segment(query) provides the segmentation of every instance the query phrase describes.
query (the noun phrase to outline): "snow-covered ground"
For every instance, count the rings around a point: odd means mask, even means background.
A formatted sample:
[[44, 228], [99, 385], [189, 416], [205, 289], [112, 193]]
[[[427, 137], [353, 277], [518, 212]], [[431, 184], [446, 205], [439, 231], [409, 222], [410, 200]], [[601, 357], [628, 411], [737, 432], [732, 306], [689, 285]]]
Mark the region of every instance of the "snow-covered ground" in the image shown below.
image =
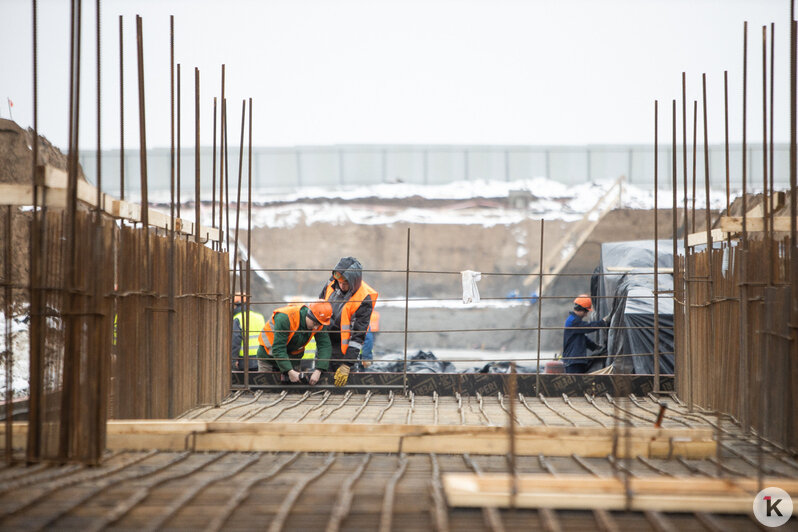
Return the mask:
[[[571, 186], [544, 178], [509, 181], [462, 181], [441, 185], [382, 184], [366, 187], [338, 189], [304, 188], [290, 193], [272, 190], [262, 190], [252, 196], [257, 198], [257, 206], [253, 205], [253, 227], [285, 228], [318, 223], [338, 224], [349, 223], [376, 225], [401, 223], [460, 224], [477, 224], [487, 226], [515, 224], [526, 219], [577, 221], [596, 206], [595, 216], [603, 208], [617, 204], [619, 197], [623, 208], [652, 209], [654, 205], [654, 190], [625, 184], [619, 194], [617, 189], [610, 194], [597, 206], [599, 199], [612, 189], [614, 181], [587, 182]], [[476, 198], [505, 201], [511, 191], [527, 191], [534, 197], [526, 209], [517, 209], [505, 207], [489, 208], [426, 208], [380, 205], [367, 205], [365, 200], [388, 200], [418, 198], [430, 200], [467, 200]], [[719, 209], [725, 206], [725, 192], [713, 191], [710, 195], [710, 208]], [[668, 190], [660, 190], [657, 206], [661, 209], [672, 209], [672, 196]], [[696, 209], [705, 208], [704, 194], [700, 193], [696, 199]]]
[[[29, 387], [29, 344], [28, 325], [19, 317], [11, 317], [10, 326], [11, 352], [13, 356], [12, 373], [12, 388], [17, 396], [26, 394]], [[6, 355], [7, 349], [6, 340], [6, 321], [4, 313], [0, 311], [0, 352], [4, 353], [0, 365], [0, 390], [4, 392], [8, 377], [6, 373]]]

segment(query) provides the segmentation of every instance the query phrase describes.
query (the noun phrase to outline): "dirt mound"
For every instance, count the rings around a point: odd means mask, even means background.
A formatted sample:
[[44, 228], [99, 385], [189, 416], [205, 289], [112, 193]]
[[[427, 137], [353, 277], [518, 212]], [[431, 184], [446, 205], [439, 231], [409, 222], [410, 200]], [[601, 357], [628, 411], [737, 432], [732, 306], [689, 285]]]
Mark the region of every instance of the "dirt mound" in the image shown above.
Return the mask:
[[[16, 122], [5, 119], [0, 119], [0, 182], [6, 183], [31, 184], [33, 129], [24, 130]], [[67, 169], [68, 157], [44, 137], [40, 135], [38, 147], [38, 165], [49, 165], [63, 170]], [[79, 178], [86, 180], [82, 170], [79, 166]]]

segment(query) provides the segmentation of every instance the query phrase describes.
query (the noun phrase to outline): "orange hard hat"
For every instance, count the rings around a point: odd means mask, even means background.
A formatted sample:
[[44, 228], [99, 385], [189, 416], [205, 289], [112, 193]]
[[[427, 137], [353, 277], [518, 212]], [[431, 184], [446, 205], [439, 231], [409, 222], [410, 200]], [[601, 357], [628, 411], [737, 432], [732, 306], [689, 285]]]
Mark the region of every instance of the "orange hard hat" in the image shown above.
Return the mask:
[[327, 301], [320, 300], [307, 305], [312, 319], [323, 325], [329, 325], [332, 315], [332, 309], [331, 304]]
[[574, 305], [581, 307], [584, 309], [589, 311], [592, 310], [592, 302], [590, 296], [586, 294], [581, 294], [573, 301]]

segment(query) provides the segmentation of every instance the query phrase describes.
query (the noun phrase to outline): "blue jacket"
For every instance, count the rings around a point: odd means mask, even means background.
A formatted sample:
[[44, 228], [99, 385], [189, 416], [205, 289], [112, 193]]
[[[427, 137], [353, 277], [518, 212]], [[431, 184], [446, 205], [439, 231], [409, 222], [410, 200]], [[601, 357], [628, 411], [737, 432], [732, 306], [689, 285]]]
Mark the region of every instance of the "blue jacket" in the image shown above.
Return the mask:
[[565, 322], [565, 328], [563, 334], [563, 346], [562, 357], [565, 365], [581, 364], [585, 364], [589, 361], [583, 358], [578, 358], [574, 360], [567, 360], [572, 357], [583, 357], [587, 355], [587, 346], [594, 350], [599, 346], [585, 335], [594, 332], [600, 327], [605, 327], [608, 325], [602, 320], [587, 322], [577, 315], [572, 310]]

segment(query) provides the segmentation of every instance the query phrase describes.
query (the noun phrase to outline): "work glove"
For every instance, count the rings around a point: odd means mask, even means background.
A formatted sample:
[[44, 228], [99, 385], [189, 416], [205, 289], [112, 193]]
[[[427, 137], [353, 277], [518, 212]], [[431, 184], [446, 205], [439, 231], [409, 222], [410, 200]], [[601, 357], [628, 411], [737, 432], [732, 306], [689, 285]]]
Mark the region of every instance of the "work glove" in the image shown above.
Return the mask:
[[345, 358], [349, 359], [354, 361], [357, 360], [360, 354], [360, 349], [355, 347], [348, 347], [345, 354]]
[[299, 382], [301, 378], [301, 374], [297, 371], [292, 369], [287, 372], [287, 375], [291, 383], [297, 383]]
[[346, 385], [349, 375], [350, 371], [350, 367], [344, 364], [340, 366], [336, 371], [334, 377], [334, 384], [339, 387]]
[[320, 378], [322, 373], [321, 370], [317, 369], [312, 372], [312, 373], [308, 381], [310, 385], [316, 385], [318, 382]]

